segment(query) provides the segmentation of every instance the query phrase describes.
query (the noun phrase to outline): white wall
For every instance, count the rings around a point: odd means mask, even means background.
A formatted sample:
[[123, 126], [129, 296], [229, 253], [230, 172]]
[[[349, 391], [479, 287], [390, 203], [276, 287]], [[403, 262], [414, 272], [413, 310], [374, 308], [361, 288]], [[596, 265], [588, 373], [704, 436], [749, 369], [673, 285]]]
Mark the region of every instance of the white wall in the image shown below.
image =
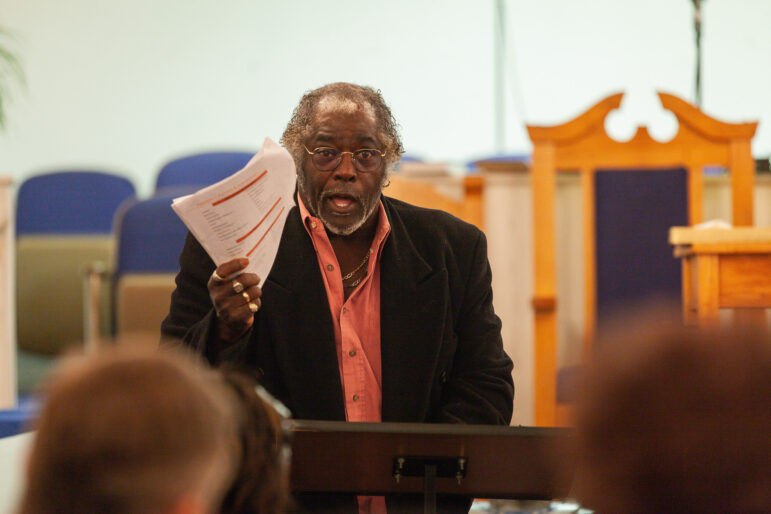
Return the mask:
[[[0, 0], [1, 24], [11, 27], [19, 34], [19, 47], [29, 78], [28, 92], [17, 95], [9, 113], [12, 125], [0, 141], [0, 170], [20, 176], [45, 167], [73, 164], [111, 166], [133, 176], [140, 189], [147, 192], [160, 163], [178, 153], [201, 148], [256, 148], [266, 135], [278, 139], [302, 92], [334, 80], [354, 81], [380, 87], [404, 126], [403, 136], [410, 149], [433, 158], [464, 158], [469, 151], [488, 147], [492, 138], [490, 89], [491, 8], [480, 8], [481, 2], [402, 0], [376, 3], [351, 0], [323, 3], [308, 1], [276, 2], [192, 0], [178, 1], [142, 0]], [[456, 106], [470, 105], [469, 112], [458, 117]]]
[[[336, 80], [354, 81], [380, 87], [400, 121], [407, 150], [433, 160], [463, 161], [494, 151], [493, 38], [494, 0], [396, 0], [367, 2], [340, 0], [334, 2], [227, 0], [0, 0], [0, 25], [16, 33], [16, 45], [28, 77], [27, 90], [16, 90], [8, 108], [9, 128], [0, 135], [0, 172], [20, 178], [47, 168], [67, 166], [103, 166], [129, 175], [143, 194], [149, 193], [156, 169], [169, 157], [192, 150], [224, 147], [254, 150], [266, 135], [278, 139], [296, 101], [305, 90]], [[630, 92], [611, 129], [629, 137], [636, 122], [653, 122], [653, 133], [672, 128], [672, 122], [659, 112], [653, 91], [660, 89], [692, 99], [694, 52], [690, 0], [589, 0], [510, 0], [505, 2], [507, 35], [507, 151], [530, 151], [522, 121], [547, 125], [569, 119], [606, 95], [622, 89]], [[710, 0], [704, 2], [704, 109], [725, 121], [762, 120], [754, 145], [756, 155], [771, 155], [771, 98], [769, 94], [771, 43], [771, 3], [767, 0]]]
[[[508, 15], [510, 68], [516, 70], [516, 78], [510, 77], [509, 89], [514, 92], [509, 107], [512, 117], [538, 124], [558, 123], [572, 118], [609, 93], [623, 91], [628, 92], [620, 110], [611, 117], [609, 131], [620, 139], [630, 139], [637, 124], [649, 124], [653, 136], [664, 140], [675, 134], [675, 118], [660, 108], [654, 91], [661, 90], [694, 102], [695, 52], [692, 2], [688, 0], [592, 0], [581, 2], [566, 0], [517, 0], [505, 3]], [[755, 156], [768, 156], [771, 152], [771, 96], [768, 92], [771, 81], [771, 0], [702, 0], [702, 106], [706, 113], [728, 122], [761, 120], [753, 148]], [[524, 132], [514, 123], [509, 132], [517, 136]], [[513, 144], [521, 144], [524, 136], [510, 139]]]

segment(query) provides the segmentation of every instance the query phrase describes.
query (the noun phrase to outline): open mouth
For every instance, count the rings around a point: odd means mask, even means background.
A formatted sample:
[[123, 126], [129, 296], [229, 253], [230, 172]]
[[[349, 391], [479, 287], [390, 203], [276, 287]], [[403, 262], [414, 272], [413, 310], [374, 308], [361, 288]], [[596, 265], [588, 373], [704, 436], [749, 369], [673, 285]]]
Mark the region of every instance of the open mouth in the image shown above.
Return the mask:
[[350, 195], [342, 194], [332, 194], [325, 199], [331, 211], [336, 214], [341, 215], [349, 215], [356, 208], [357, 200], [356, 198]]

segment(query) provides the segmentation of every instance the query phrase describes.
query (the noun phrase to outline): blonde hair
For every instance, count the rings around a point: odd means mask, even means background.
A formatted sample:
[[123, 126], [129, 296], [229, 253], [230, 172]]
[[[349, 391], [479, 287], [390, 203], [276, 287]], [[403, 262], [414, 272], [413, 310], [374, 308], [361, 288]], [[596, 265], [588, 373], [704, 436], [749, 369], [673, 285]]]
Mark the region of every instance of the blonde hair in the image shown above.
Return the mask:
[[211, 509], [219, 500], [232, 475], [235, 463], [237, 419], [233, 399], [219, 378], [179, 348], [150, 349], [148, 345], [133, 340], [92, 357], [76, 356], [65, 358], [52, 377], [45, 391], [45, 402], [36, 424], [36, 433], [29, 462], [27, 485], [20, 512], [24, 514], [62, 512], [138, 513], [165, 511], [186, 495], [193, 495]]

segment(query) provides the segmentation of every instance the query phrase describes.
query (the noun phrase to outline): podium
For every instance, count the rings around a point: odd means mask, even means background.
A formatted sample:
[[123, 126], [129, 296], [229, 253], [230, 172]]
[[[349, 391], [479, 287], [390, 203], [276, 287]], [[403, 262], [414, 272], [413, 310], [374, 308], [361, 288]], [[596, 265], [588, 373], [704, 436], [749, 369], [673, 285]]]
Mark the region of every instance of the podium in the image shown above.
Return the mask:
[[425, 512], [436, 512], [436, 494], [486, 498], [535, 499], [545, 500], [566, 497], [571, 487], [575, 462], [571, 430], [564, 428], [402, 423], [356, 423], [294, 420], [292, 434], [291, 488], [293, 492], [329, 492], [374, 495], [401, 493], [423, 493]]
[[719, 320], [719, 310], [725, 308], [738, 309], [741, 322], [766, 325], [765, 309], [771, 308], [771, 227], [745, 227], [702, 229], [687, 227], [671, 227], [670, 232], [670, 242], [674, 247], [674, 256], [682, 259], [682, 274], [683, 316], [686, 324], [707, 326], [717, 324]]

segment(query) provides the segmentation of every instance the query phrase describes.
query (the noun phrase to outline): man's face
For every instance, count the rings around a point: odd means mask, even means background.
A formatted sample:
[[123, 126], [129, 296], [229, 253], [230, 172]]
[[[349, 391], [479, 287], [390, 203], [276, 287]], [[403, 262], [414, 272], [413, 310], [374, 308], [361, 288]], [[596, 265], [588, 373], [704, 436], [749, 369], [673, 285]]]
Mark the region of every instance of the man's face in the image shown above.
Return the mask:
[[[327, 229], [336, 235], [349, 235], [356, 231], [376, 213], [385, 173], [385, 163], [373, 172], [363, 173], [355, 168], [350, 154], [344, 154], [338, 167], [333, 171], [319, 171], [308, 154], [303, 161], [302, 169], [298, 170], [298, 188], [304, 203], [312, 214], [321, 219]], [[332, 148], [341, 152], [354, 152], [361, 149], [376, 149], [382, 151], [383, 145], [376, 136], [377, 130], [375, 119], [365, 110], [359, 109], [351, 112], [338, 110], [323, 111], [317, 114], [310, 136], [305, 142], [305, 146], [311, 151], [320, 147]]]

